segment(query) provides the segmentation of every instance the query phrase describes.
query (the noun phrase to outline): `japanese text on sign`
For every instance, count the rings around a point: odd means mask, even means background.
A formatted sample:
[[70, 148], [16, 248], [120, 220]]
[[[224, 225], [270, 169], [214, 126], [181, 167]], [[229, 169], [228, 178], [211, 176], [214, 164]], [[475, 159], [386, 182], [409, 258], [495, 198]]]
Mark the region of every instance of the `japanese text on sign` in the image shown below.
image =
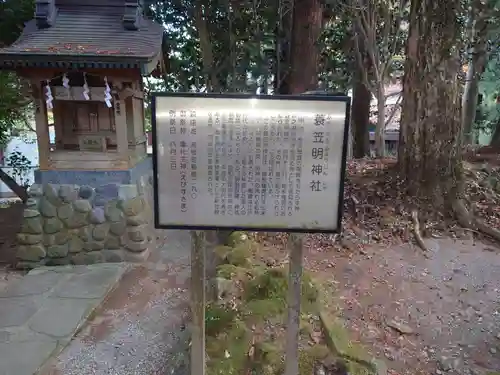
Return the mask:
[[339, 203], [342, 193], [342, 171], [345, 166], [344, 154], [347, 100], [302, 100], [298, 98], [278, 100], [247, 98], [230, 98], [167, 96], [155, 97], [156, 149], [156, 171], [157, 207], [160, 226], [217, 227], [235, 227], [261, 229], [336, 230], [339, 222]]

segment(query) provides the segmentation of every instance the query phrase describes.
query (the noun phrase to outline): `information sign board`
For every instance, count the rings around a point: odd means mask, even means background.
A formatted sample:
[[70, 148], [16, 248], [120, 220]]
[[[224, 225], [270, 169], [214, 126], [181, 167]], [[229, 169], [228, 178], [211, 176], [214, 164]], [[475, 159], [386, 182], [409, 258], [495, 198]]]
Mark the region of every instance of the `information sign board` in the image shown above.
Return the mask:
[[298, 232], [336, 232], [340, 229], [350, 106], [350, 97], [308, 96], [262, 96], [187, 94], [154, 94], [152, 102], [154, 187], [155, 191], [155, 224], [157, 228], [210, 230], [215, 229], [233, 229]]

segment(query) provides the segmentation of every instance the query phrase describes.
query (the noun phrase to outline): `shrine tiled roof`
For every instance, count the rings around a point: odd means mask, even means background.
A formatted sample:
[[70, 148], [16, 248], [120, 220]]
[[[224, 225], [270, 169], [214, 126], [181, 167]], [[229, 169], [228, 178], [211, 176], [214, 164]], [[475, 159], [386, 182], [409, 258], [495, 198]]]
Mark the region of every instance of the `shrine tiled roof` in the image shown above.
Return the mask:
[[9, 68], [32, 66], [48, 67], [81, 66], [101, 68], [140, 68], [144, 64], [150, 63], [157, 58], [161, 50], [163, 31], [162, 26], [146, 18], [140, 17], [138, 30], [128, 30], [123, 27], [123, 13], [112, 9], [106, 13], [103, 9], [91, 9], [73, 8], [59, 9], [53, 26], [42, 29], [38, 28], [35, 20], [28, 21], [22, 34], [14, 44], [0, 50], [0, 67]]

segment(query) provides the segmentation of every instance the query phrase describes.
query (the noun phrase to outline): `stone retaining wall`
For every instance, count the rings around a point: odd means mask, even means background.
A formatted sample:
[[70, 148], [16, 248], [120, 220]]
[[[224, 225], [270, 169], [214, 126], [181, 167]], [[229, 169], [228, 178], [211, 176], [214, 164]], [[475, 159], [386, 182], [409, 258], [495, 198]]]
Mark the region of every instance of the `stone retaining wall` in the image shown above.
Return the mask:
[[87, 186], [43, 184], [45, 185], [33, 185], [29, 190], [29, 199], [25, 210], [22, 228], [17, 237], [19, 245], [17, 253], [18, 268], [31, 268], [42, 265], [88, 264], [104, 262], [139, 261], [144, 260], [149, 254], [150, 249], [154, 246], [153, 217], [148, 189], [140, 185], [124, 185], [110, 184], [94, 188]]

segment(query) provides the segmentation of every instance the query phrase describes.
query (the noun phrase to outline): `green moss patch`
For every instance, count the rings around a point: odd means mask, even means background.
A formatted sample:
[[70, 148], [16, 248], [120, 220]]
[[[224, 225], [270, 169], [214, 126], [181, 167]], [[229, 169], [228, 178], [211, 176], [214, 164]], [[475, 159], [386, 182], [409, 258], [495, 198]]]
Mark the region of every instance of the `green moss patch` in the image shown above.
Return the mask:
[[[240, 232], [230, 235], [226, 246], [220, 246], [216, 248], [217, 255], [222, 262], [217, 268], [218, 281], [233, 284], [235, 288], [227, 288], [230, 295], [208, 305], [206, 312], [206, 347], [208, 359], [207, 375], [259, 374], [266, 375], [278, 375], [283, 374], [285, 366], [284, 354], [286, 337], [286, 324], [288, 289], [288, 267], [269, 267], [259, 260], [259, 245]], [[351, 342], [341, 322], [323, 314], [323, 320], [319, 311], [326, 297], [307, 272], [304, 272], [301, 285], [301, 309], [299, 357], [299, 365], [300, 375], [311, 375], [316, 367], [326, 361], [345, 364], [353, 374], [362, 375], [369, 373], [363, 361], [369, 362], [368, 356], [362, 354], [362, 349]], [[326, 327], [328, 334], [323, 334]]]
[[326, 343], [333, 353], [349, 361], [364, 367], [366, 367], [373, 371], [374, 367], [373, 363], [374, 360], [361, 345], [350, 340], [348, 333], [343, 321], [340, 319], [331, 315], [324, 311], [320, 311], [319, 315], [325, 336]]

